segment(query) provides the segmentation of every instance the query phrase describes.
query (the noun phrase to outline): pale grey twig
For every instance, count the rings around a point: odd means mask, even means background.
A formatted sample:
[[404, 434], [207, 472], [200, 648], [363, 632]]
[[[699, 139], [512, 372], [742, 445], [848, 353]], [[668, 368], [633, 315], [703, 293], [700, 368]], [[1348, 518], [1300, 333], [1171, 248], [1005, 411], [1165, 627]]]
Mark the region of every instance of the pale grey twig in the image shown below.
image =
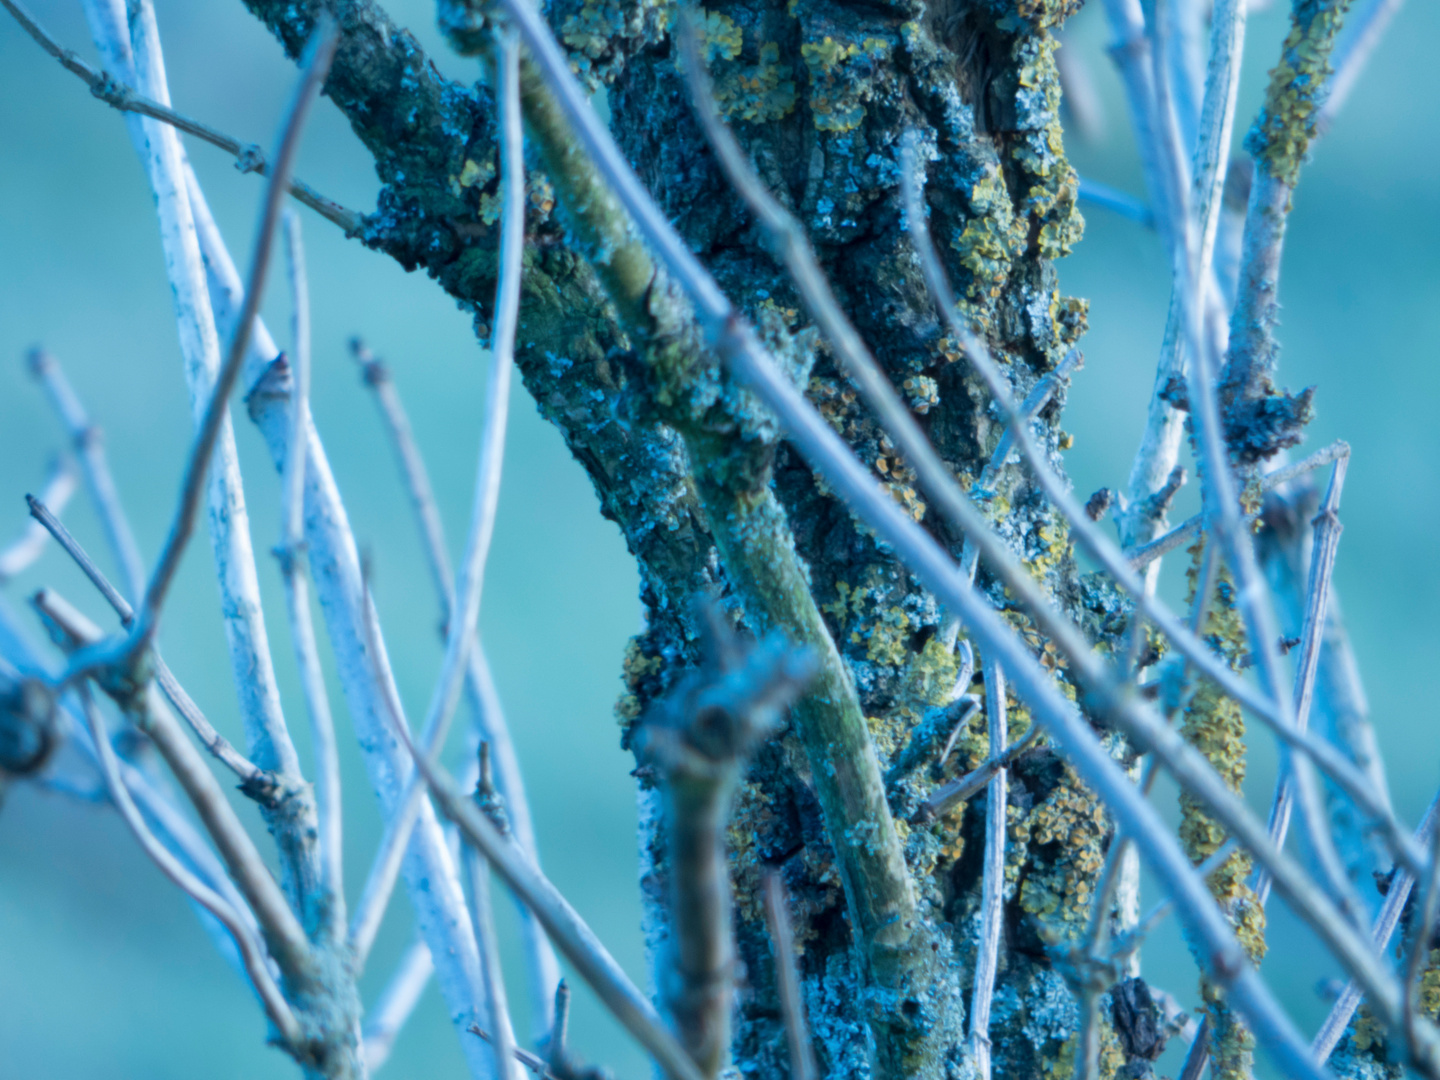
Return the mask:
[[[1329, 605], [1331, 583], [1340, 534], [1343, 528], [1337, 516], [1348, 462], [1347, 455], [1337, 459], [1327, 491], [1315, 521], [1307, 596], [1294, 683], [1295, 721], [1298, 728], [1305, 729], [1308, 725]], [[1281, 775], [1271, 809], [1271, 834], [1277, 845], [1283, 845], [1288, 829], [1292, 803], [1296, 793], [1288, 777]], [[1262, 870], [1255, 886], [1256, 899], [1263, 907], [1268, 897], [1271, 883], [1268, 875]], [[1324, 867], [1332, 875], [1336, 867]]]
[[[1348, 1028], [1350, 1021], [1364, 996], [1362, 988], [1352, 979], [1339, 996], [1312, 1042], [1312, 1050], [1320, 1064], [1326, 1062]], [[1397, 869], [1387, 889], [1385, 901], [1373, 922], [1372, 935], [1377, 951], [1385, 951], [1409, 899], [1416, 879], [1403, 869]], [[1417, 843], [1431, 838], [1440, 808], [1440, 795], [1433, 799], [1414, 834]]]
[[362, 1056], [368, 1072], [374, 1075], [388, 1059], [396, 1038], [413, 1011], [434, 972], [433, 960], [424, 938], [417, 934], [407, 947], [389, 981], [372, 1007], [367, 1010], [362, 1042]]
[[281, 542], [276, 551], [284, 581], [288, 619], [310, 725], [314, 758], [319, 856], [324, 897], [320, 913], [321, 927], [328, 936], [342, 937], [346, 923], [343, 866], [343, 812], [338, 744], [314, 627], [304, 557], [304, 489], [309, 411], [311, 360], [310, 311], [307, 276], [298, 213], [287, 207], [283, 215], [292, 306], [292, 348], [289, 362], [292, 384], [292, 424], [282, 477]]
[[[33, 520], [26, 523], [21, 535], [0, 551], [0, 586], [32, 566], [39, 558], [51, 535], [42, 523]], [[51, 466], [50, 474], [38, 500], [54, 507], [56, 513], [62, 512], [75, 490], [77, 482], [75, 470], [65, 457], [57, 457]], [[27, 495], [27, 500], [35, 498]]]
[[87, 689], [82, 689], [80, 694], [93, 742], [111, 800], [145, 852], [167, 878], [218, 920], [230, 933], [241, 956], [245, 970], [271, 1021], [289, 1047], [298, 1047], [303, 1041], [302, 1028], [268, 968], [268, 959], [239, 914], [230, 904], [193, 873], [152, 833], [134, 802], [120, 772], [119, 762], [110, 743], [109, 736]]
[[765, 913], [775, 958], [776, 986], [790, 1054], [792, 1080], [818, 1080], [818, 1070], [806, 1023], [792, 929], [786, 904], [785, 890], [779, 874], [771, 868], [763, 874], [763, 889]]
[[1145, 228], [1156, 229], [1155, 214], [1149, 205], [1140, 199], [1122, 190], [1101, 182], [1081, 177], [1078, 184], [1077, 195], [1079, 201], [1103, 208], [1135, 222]]
[[[490, 885], [490, 868], [484, 856], [472, 845], [466, 844], [462, 853], [463, 863], [470, 886], [470, 911], [480, 955], [482, 977], [487, 1001], [495, 1058], [497, 1080], [513, 1080], [515, 1039], [499, 955], [499, 940], [495, 930]], [[482, 741], [479, 748], [479, 776], [475, 797], [478, 806], [490, 812], [491, 819], [502, 834], [508, 834], [509, 827], [503, 811], [503, 802], [497, 799], [491, 778], [488, 748]], [[505, 43], [502, 39], [501, 46], [502, 79], [506, 60], [504, 56]], [[512, 37], [509, 43], [512, 53], [518, 48]], [[518, 57], [511, 56], [515, 66], [518, 71]]]
[[[641, 233], [691, 299], [699, 322], [730, 369], [771, 407], [797, 447], [860, 518], [884, 537], [937, 598], [964, 619], [978, 645], [993, 649], [1018, 690], [1069, 757], [1081, 778], [1110, 805], [1120, 823], [1137, 837], [1143, 853], [1177, 900], [1177, 906], [1192, 933], [1205, 942], [1214, 977], [1222, 984], [1285, 1069], [1318, 1080], [1322, 1075], [1294, 1028], [1248, 963], [1206, 888], [1152, 807], [1142, 800], [1092, 732], [1015, 635], [974, 592], [936, 542], [883, 491], [830, 426], [789, 381], [643, 189], [604, 126], [598, 121], [546, 24], [520, 0], [503, 0], [505, 12], [517, 25], [572, 128]], [[1105, 704], [1164, 755], [1168, 767], [1205, 791], [1205, 799], [1255, 837], [1256, 847], [1265, 848], [1263, 831], [1248, 828], [1248, 814], [1193, 748], [1166, 738], [1164, 725], [1148, 708], [1126, 697], [1081, 651], [1077, 662], [1104, 692]], [[1362, 953], [1346, 948], [1347, 957], [1374, 982]]]
[[[28, 355], [29, 369], [43, 387], [64, 427], [81, 466], [90, 498], [100, 519], [111, 553], [118, 567], [129, 598], [133, 601], [143, 594], [145, 574], [140, 553], [119, 497], [104, 449], [103, 434], [74, 391], [57, 359], [45, 349], [36, 347]], [[47, 498], [45, 502], [53, 507], [54, 501]]]
[[[1005, 768], [997, 768], [988, 786], [984, 859], [982, 872], [980, 925], [970, 1012], [970, 1042], [972, 1058], [981, 1080], [990, 1080], [991, 1064], [989, 1028], [1004, 917], [1005, 845], [1007, 830], [1007, 778]], [[985, 677], [990, 758], [999, 758], [1007, 748], [1007, 715], [1005, 675], [998, 661], [987, 653], [982, 664]]]
[[[552, 1066], [548, 1065], [545, 1059], [519, 1046], [512, 1046], [512, 1052], [513, 1060], [528, 1068], [543, 1080], [561, 1080], [558, 1074], [554, 1071]], [[496, 1041], [490, 1033], [476, 1025], [472, 1025], [468, 1030], [485, 1041], [496, 1045]]]
[[[312, 418], [307, 433], [306, 507], [306, 548], [332, 654], [365, 765], [383, 815], [393, 813], [399, 777], [410, 767], [407, 754], [391, 731], [391, 715], [404, 719], [375, 609], [370, 600], [349, 518]], [[463, 1034], [482, 1011], [476, 947], [457, 868], [432, 809], [425, 805], [404, 866], [408, 895], [435, 964], [437, 983], [457, 1031]], [[244, 378], [249, 414], [262, 435], [273, 462], [282, 474], [290, 435], [291, 394], [274, 363], [277, 351], [262, 319], [255, 318]], [[232, 326], [244, 300], [242, 282], [192, 172], [185, 177], [204, 254], [214, 308], [222, 325]], [[491, 1076], [491, 1054], [474, 1039], [460, 1039], [470, 1074], [478, 1080]]]
[[[1138, 570], [1159, 557], [1191, 541], [1204, 528], [1206, 517], [1202, 511], [1151, 542], [1126, 549], [1124, 553], [1131, 566]], [[1342, 440], [1337, 440], [1300, 461], [1263, 476], [1260, 481], [1261, 492], [1269, 492], [1307, 472], [1331, 463], [1349, 454], [1350, 446]], [[1242, 519], [1247, 526], [1257, 520], [1257, 515], [1247, 515]]]
[[[446, 649], [420, 738], [427, 754], [442, 746], [465, 678], [476, 636], [486, 564], [495, 523], [501, 479], [524, 250], [524, 179], [518, 94], [514, 102], [502, 102], [506, 134], [502, 141], [502, 208], [500, 266], [481, 444], [470, 532], [454, 592], [448, 609]], [[424, 790], [419, 774], [412, 770], [398, 812], [384, 834], [351, 928], [351, 945], [362, 964], [389, 899]]]
[[1039, 748], [1038, 738], [1043, 732], [1041, 725], [1033, 725], [1020, 739], [1006, 747], [1003, 753], [989, 758], [974, 770], [938, 788], [928, 796], [912, 817], [912, 823], [919, 825], [927, 824], [939, 818], [961, 803], [971, 799], [990, 782], [997, 772], [1010, 766], [1031, 751]]
[[[234, 881], [259, 923], [270, 954], [287, 977], [306, 973], [311, 956], [306, 934], [207, 764], [184, 735], [174, 717], [155, 700], [152, 683], [135, 689], [123, 680], [108, 680], [110, 669], [102, 669], [96, 679], [136, 727], [150, 737], [211, 836]], [[100, 635], [99, 629], [53, 590], [44, 589], [31, 598], [33, 604], [46, 621], [63, 633], [70, 647], [93, 645]]]
[[395, 728], [445, 815], [455, 822], [467, 840], [480, 850], [495, 871], [533, 909], [552, 940], [621, 1024], [637, 1039], [674, 1080], [706, 1080], [703, 1075], [649, 1003], [648, 999], [634, 986], [589, 927], [538, 869], [486, 818], [473, 801], [460, 792], [451, 778], [423, 756], [408, 732], [397, 720]]
[[[232, 154], [240, 171], [269, 175], [270, 166], [261, 148], [254, 143], [244, 143], [203, 123], [175, 111], [167, 105], [136, 92], [116, 79], [110, 72], [94, 68], [72, 50], [64, 48], [15, 0], [0, 0], [0, 2], [42, 48], [68, 70], [85, 82], [94, 96], [118, 110], [143, 116], [162, 122]], [[345, 208], [323, 196], [298, 178], [287, 182], [287, 189], [292, 196], [342, 228], [348, 235], [357, 233], [364, 223], [362, 214]]]
[[[241, 791], [267, 805], [278, 806], [287, 793], [284, 779], [260, 768], [247, 758], [214, 728], [168, 667], [157, 649], [152, 653], [156, 683], [192, 729], [206, 749], [241, 780]], [[32, 517], [56, 540], [111, 606], [126, 629], [133, 625], [134, 613], [129, 603], [110, 582], [77, 540], [41, 500], [27, 495], [27, 501]]]
[[128, 650], [133, 654], [150, 643], [157, 629], [159, 612], [192, 533], [212, 454], [228, 412], [228, 399], [240, 373], [254, 317], [258, 312], [270, 259], [283, 190], [299, 146], [301, 132], [310, 107], [321, 88], [338, 42], [338, 24], [326, 17], [319, 22], [303, 63], [302, 75], [284, 121], [260, 219], [242, 311], [238, 317], [225, 361], [218, 373], [185, 468], [179, 504], [156, 567], [149, 581]]
[[[1133, 953], [1143, 942], [1144, 938], [1156, 928], [1173, 910], [1173, 905], [1168, 897], [1159, 901], [1129, 929], [1114, 939], [1109, 951], [1110, 958], [1123, 958]], [[1216, 851], [1197, 867], [1197, 873], [1207, 880], [1227, 862], [1240, 848], [1233, 838], [1225, 841]]]
[[1212, 1031], [1210, 1018], [1208, 1014], [1203, 1017], [1193, 1036], [1181, 1069], [1178, 1080], [1199, 1080], [1209, 1060], [1209, 1051]]

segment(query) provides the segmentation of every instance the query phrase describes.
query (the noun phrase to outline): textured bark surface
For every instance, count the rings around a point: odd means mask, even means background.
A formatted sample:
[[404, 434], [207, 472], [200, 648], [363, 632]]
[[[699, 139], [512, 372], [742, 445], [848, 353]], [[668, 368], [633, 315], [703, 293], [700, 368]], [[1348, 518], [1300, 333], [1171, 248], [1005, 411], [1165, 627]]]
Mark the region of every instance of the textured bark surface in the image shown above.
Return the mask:
[[[930, 788], [979, 764], [988, 750], [983, 720], [969, 724], [943, 768], [935, 765], [960, 664], [939, 633], [944, 613], [776, 434], [685, 335], [663, 281], [633, 281], [626, 251], [581, 228], [560, 157], [533, 176], [518, 363], [541, 413], [559, 428], [639, 564], [648, 625], [627, 650], [618, 716], [627, 742], [640, 715], [695, 659], [694, 597], [715, 596], [758, 631], [774, 624], [837, 650], [844, 663], [797, 707], [788, 728], [760, 749], [740, 790], [729, 832], [741, 977], [732, 1062], [746, 1076], [784, 1076], [789, 1070], [759, 883], [763, 866], [780, 869], [791, 901], [807, 1006], [823, 1075], [940, 1077], [968, 1072], [965, 1013], [978, 928], [984, 795], [925, 828], [906, 823]], [[1054, 32], [1075, 5], [1059, 0], [833, 3], [828, 0], [748, 1], [704, 11], [705, 49], [721, 106], [770, 187], [803, 221], [841, 301], [966, 487], [979, 476], [1002, 431], [982, 384], [940, 327], [906, 231], [899, 198], [901, 136], [917, 130], [928, 165], [932, 228], [964, 304], [1022, 395], [1080, 338], [1086, 304], [1062, 296], [1054, 264], [1080, 236], [1075, 174], [1063, 156]], [[614, 135], [661, 206], [828, 418], [910, 512], [959, 555], [962, 538], [930, 514], [908, 471], [807, 326], [803, 309], [739, 200], [728, 191], [693, 119], [676, 63], [673, 6], [645, 1], [557, 0], [547, 14], [583, 78], [607, 91]], [[423, 268], [475, 318], [484, 340], [494, 284], [498, 196], [490, 92], [443, 81], [410, 38], [367, 2], [341, 2], [344, 38], [327, 90], [374, 155], [384, 189], [362, 239], [412, 269]], [[1053, 752], [1030, 756], [1011, 776], [1004, 935], [992, 1030], [996, 1076], [1068, 1075], [1074, 1067], [1077, 1008], [1055, 958], [1082, 932], [1111, 830], [1102, 807]], [[1108, 585], [1078, 572], [1065, 528], [1016, 467], [1006, 468], [994, 492], [972, 490], [1006, 539], [1097, 642], [1114, 645], [1128, 613]], [[914, 924], [891, 929], [859, 901], [867, 851], [896, 835], [913, 899]], [[653, 792], [642, 798], [647, 929], [653, 954], [662, 953], [668, 859]], [[813, 733], [847, 731], [884, 774], [883, 792], [832, 791], [818, 771], [844, 756]], [[303, 45], [315, 3], [245, 0], [294, 56]], [[1064, 680], [1064, 665], [981, 567], [980, 583]], [[678, 401], [669, 362], [706, 368], [711, 398]], [[1042, 412], [1044, 448], [1054, 457], [1069, 442], [1058, 426], [1063, 393]], [[1112, 1075], [1127, 1057], [1106, 1019], [1101, 1064]], [[837, 824], [838, 805], [880, 804], [861, 820]], [[1023, 704], [1012, 702], [1011, 739], [1030, 723]], [[781, 567], [791, 550], [800, 557], [798, 577]], [[546, 122], [527, 99], [527, 123]]]

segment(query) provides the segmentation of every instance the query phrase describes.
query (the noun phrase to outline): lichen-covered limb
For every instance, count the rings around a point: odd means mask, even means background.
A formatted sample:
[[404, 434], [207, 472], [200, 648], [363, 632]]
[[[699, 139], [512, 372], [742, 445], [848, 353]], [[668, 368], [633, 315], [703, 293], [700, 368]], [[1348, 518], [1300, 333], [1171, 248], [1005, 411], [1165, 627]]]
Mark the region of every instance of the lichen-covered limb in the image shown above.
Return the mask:
[[793, 648], [779, 632], [750, 648], [734, 637], [718, 608], [709, 610], [704, 666], [682, 678], [668, 696], [650, 707], [636, 737], [640, 757], [658, 771], [666, 801], [665, 826], [670, 854], [670, 953], [660, 992], [684, 1045], [707, 1078], [717, 1078], [729, 1055], [735, 967], [731, 889], [725, 837], [734, 791], [749, 754], [805, 686], [816, 666], [807, 650]]
[[1278, 287], [1284, 236], [1292, 195], [1313, 136], [1329, 73], [1331, 52], [1350, 0], [1296, 0], [1278, 65], [1272, 70], [1263, 106], [1245, 142], [1256, 164], [1247, 211], [1238, 290], [1231, 321], [1230, 346], [1218, 383], [1227, 441], [1237, 462], [1247, 467], [1296, 442], [1311, 413], [1311, 390], [1294, 396], [1278, 391], [1273, 382], [1279, 351], [1273, 332], [1278, 315]]
[[[655, 265], [631, 222], [632, 208], [624, 206], [596, 165], [586, 129], [571, 134], [575, 113], [565, 98], [566, 87], [554, 84], [556, 62], [536, 47], [536, 38], [527, 32], [527, 43], [537, 56], [522, 66], [522, 89], [533, 142], [569, 219], [572, 241], [592, 260], [627, 332], [651, 356], [662, 400], [686, 436], [693, 475], [729, 580], [745, 600], [747, 612], [759, 631], [781, 629], [815, 652], [820, 668], [810, 689], [794, 710], [840, 869], [860, 951], [880, 984], [905, 995], [925, 996], [932, 953], [919, 922], [912, 888], [869, 731], [854, 686], [817, 607], [783, 509], [769, 486], [765, 469], [745, 461], [755, 451], [740, 444], [744, 430], [717, 437], [686, 414], [692, 399], [704, 399], [715, 376], [703, 354], [695, 317]], [[892, 1042], [898, 1029], [882, 1040], [881, 1058], [908, 1053]], [[909, 1027], [893, 1016], [880, 1020], [881, 1026]], [[727, 422], [731, 428], [755, 422], [742, 415]]]

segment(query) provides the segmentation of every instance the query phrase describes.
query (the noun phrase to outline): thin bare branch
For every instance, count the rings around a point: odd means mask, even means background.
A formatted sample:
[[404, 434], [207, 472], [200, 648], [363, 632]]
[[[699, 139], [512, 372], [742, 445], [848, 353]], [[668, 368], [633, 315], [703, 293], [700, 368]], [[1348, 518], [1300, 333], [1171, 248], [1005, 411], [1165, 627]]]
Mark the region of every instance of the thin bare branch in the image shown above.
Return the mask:
[[[989, 1028], [1004, 916], [1005, 856], [1007, 828], [1007, 778], [1005, 768], [997, 768], [988, 786], [984, 859], [981, 888], [981, 917], [970, 1012], [970, 1040], [972, 1057], [981, 1080], [990, 1080], [991, 1064]], [[1008, 745], [1006, 689], [1005, 675], [998, 661], [987, 653], [983, 666], [985, 678], [990, 758], [1002, 757]]]
[[1039, 736], [1044, 733], [1040, 726], [1032, 726], [1018, 741], [1008, 746], [999, 757], [992, 756], [975, 769], [935, 790], [920, 806], [912, 817], [912, 823], [919, 825], [927, 824], [943, 816], [956, 806], [971, 799], [982, 790], [999, 771], [1012, 765], [1030, 752], [1040, 748]]
[[[468, 843], [462, 853], [463, 863], [470, 887], [470, 913], [476, 936], [487, 1003], [498, 1080], [515, 1080], [514, 1058], [515, 1040], [499, 954], [499, 941], [494, 925], [489, 865], [481, 852]], [[498, 799], [490, 773], [488, 747], [482, 742], [479, 748], [480, 769], [475, 798], [478, 805], [487, 812], [499, 831], [508, 836], [509, 826], [503, 808], [503, 800]]]
[[445, 815], [455, 822], [467, 840], [480, 850], [510, 888], [530, 906], [544, 926], [551, 939], [619, 1021], [675, 1080], [706, 1080], [703, 1075], [650, 1004], [567, 901], [514, 844], [501, 835], [476, 805], [459, 791], [452, 779], [422, 756], [406, 729], [397, 722], [394, 729], [409, 749], [419, 771]]
[[433, 960], [423, 937], [417, 934], [405, 951], [389, 981], [373, 1006], [366, 1011], [362, 1056], [368, 1072], [374, 1075], [388, 1059], [396, 1038], [413, 1011], [434, 972]]
[[150, 643], [158, 627], [158, 616], [193, 530], [212, 454], [228, 412], [228, 399], [239, 376], [253, 322], [261, 301], [285, 184], [297, 152], [305, 120], [323, 82], [338, 41], [338, 27], [333, 20], [322, 20], [306, 53], [302, 75], [286, 115], [275, 156], [276, 161], [263, 204], [242, 311], [237, 321], [225, 361], [217, 376], [184, 471], [180, 501], [156, 567], [148, 583], [128, 652], [133, 656]]
[[111, 800], [145, 852], [167, 878], [222, 923], [232, 936], [242, 958], [246, 972], [269, 1017], [289, 1047], [298, 1047], [304, 1039], [300, 1024], [270, 972], [266, 955], [234, 908], [183, 865], [148, 828], [120, 774], [120, 767], [103, 722], [87, 690], [82, 690], [81, 695], [91, 734]]
[[[1343, 1037], [1355, 1012], [1364, 996], [1364, 990], [1352, 979], [1342, 992], [1313, 1040], [1312, 1051], [1323, 1065]], [[1405, 909], [1415, 883], [1416, 878], [1400, 868], [1388, 886], [1385, 901], [1373, 924], [1372, 935], [1377, 951], [1385, 950]], [[1440, 795], [1432, 801], [1414, 835], [1417, 842], [1433, 839], [1432, 832], [1440, 815]]]
[[1315, 125], [1317, 137], [1326, 133], [1343, 107], [1385, 31], [1403, 4], [1403, 0], [1363, 0], [1346, 15], [1346, 31], [1336, 44], [1331, 59], [1332, 73], [1328, 81]]
[[[96, 69], [72, 50], [63, 47], [15, 0], [0, 0], [3, 6], [44, 50], [64, 67], [85, 82], [93, 96], [122, 112], [128, 112], [160, 121], [221, 149], [235, 157], [237, 170], [269, 176], [271, 167], [259, 145], [242, 142], [210, 126], [179, 113], [163, 104], [136, 92], [107, 71]], [[296, 178], [288, 180], [286, 188], [293, 197], [343, 229], [348, 236], [359, 232], [364, 223], [363, 216], [321, 195], [305, 182]]]
[[[493, 535], [501, 478], [524, 249], [524, 175], [517, 100], [514, 106], [514, 132], [502, 142], [504, 179], [501, 233], [500, 271], [495, 308], [495, 328], [485, 400], [485, 411], [470, 532], [461, 569], [448, 610], [446, 650], [420, 738], [427, 754], [442, 746], [466, 676], [476, 636], [486, 562]], [[389, 899], [424, 790], [419, 774], [411, 772], [399, 811], [386, 828], [351, 928], [351, 941], [356, 957], [363, 964]]]
[[[33, 520], [27, 523], [20, 536], [0, 551], [0, 584], [4, 584], [33, 565], [42, 554], [51, 534], [42, 523]], [[75, 490], [77, 482], [75, 470], [66, 458], [57, 458], [51, 465], [50, 474], [40, 496], [40, 501], [55, 508], [56, 513], [62, 512]], [[35, 498], [27, 494], [27, 501]]]
[[[28, 361], [31, 372], [43, 386], [70, 439], [81, 465], [91, 500], [100, 518], [112, 556], [118, 567], [129, 598], [133, 601], [143, 594], [145, 574], [139, 550], [119, 498], [104, 449], [103, 435], [74, 391], [55, 357], [41, 347], [29, 352]], [[45, 499], [48, 505], [55, 505], [51, 499]]]
[[[1199, 534], [1205, 523], [1205, 514], [1201, 513], [1193, 516], [1163, 535], [1148, 543], [1126, 549], [1124, 556], [1137, 571], [1162, 555], [1192, 541]], [[1260, 481], [1261, 492], [1270, 492], [1307, 472], [1349, 456], [1350, 446], [1340, 439], [1298, 462], [1265, 475]], [[1242, 519], [1247, 526], [1257, 520], [1257, 515], [1247, 515]]]
[[[214, 841], [232, 877], [260, 924], [270, 954], [287, 976], [307, 976], [311, 954], [306, 934], [207, 764], [184, 735], [174, 717], [153, 698], [153, 686], [134, 687], [122, 679], [111, 679], [108, 668], [100, 675], [100, 685], [137, 727], [151, 738]], [[63, 631], [72, 647], [92, 646], [99, 636], [98, 628], [52, 590], [41, 590], [31, 601], [48, 622]]]
[[343, 814], [338, 743], [311, 613], [310, 594], [304, 559], [304, 498], [311, 362], [310, 319], [307, 275], [298, 214], [286, 207], [284, 221], [292, 303], [292, 423], [282, 479], [282, 537], [277, 553], [285, 586], [288, 618], [310, 724], [315, 765], [318, 842], [324, 897], [320, 915], [322, 929], [331, 937], [343, 937], [346, 924], [343, 866]]
[[[241, 791], [267, 805], [278, 806], [287, 793], [284, 781], [273, 773], [257, 767], [216, 730], [176, 678], [156, 649], [152, 654], [157, 685], [189, 725], [206, 749], [241, 780]], [[81, 545], [41, 500], [27, 495], [27, 502], [32, 516], [67, 553], [115, 611], [124, 627], [128, 629], [134, 624], [134, 612], [130, 605], [105, 576]]]
[[765, 913], [775, 958], [775, 971], [780, 1007], [787, 1035], [793, 1080], [818, 1080], [818, 1070], [806, 1022], [792, 931], [783, 884], [777, 871], [766, 869], [763, 878]]

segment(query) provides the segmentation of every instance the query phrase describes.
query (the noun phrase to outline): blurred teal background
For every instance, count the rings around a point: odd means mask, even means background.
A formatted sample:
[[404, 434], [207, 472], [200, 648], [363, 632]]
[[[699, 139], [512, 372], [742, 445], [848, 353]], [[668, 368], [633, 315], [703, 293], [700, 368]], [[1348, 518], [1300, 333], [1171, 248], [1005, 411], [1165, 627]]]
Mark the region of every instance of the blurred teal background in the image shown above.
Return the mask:
[[[1437, 575], [1440, 439], [1435, 424], [1440, 283], [1440, 119], [1432, 44], [1440, 35], [1440, 7], [1414, 0], [1397, 17], [1355, 94], [1302, 178], [1285, 255], [1282, 383], [1319, 386], [1311, 447], [1342, 436], [1353, 446], [1337, 575], [1401, 816], [1414, 822], [1440, 779], [1434, 721]], [[114, 470], [148, 561], [170, 515], [190, 423], [151, 202], [120, 118], [40, 52], [12, 23], [0, 19], [0, 544], [23, 526], [23, 492], [37, 489], [63, 436], [22, 362], [26, 347], [42, 342], [59, 357], [105, 432]], [[214, 952], [186, 907], [110, 813], [16, 786], [0, 812], [0, 1077], [290, 1077], [294, 1066], [262, 1043], [264, 1025], [247, 991]], [[633, 784], [611, 714], [624, 640], [641, 625], [634, 568], [578, 466], [517, 388], [497, 533], [481, 623], [528, 781], [547, 870], [638, 981], [645, 980], [639, 937]], [[358, 332], [386, 359], [414, 417], [456, 549], [468, 515], [482, 397], [482, 356], [465, 317], [433, 285], [339, 235], [329, 223], [305, 213], [316, 339], [314, 408], [359, 539], [374, 555], [377, 597], [406, 704], [418, 713], [438, 668], [437, 609], [379, 420], [343, 344]], [[1065, 426], [1077, 436], [1067, 462], [1080, 493], [1123, 484], [1143, 419], [1168, 298], [1168, 268], [1155, 236], [1102, 210], [1089, 209], [1086, 239], [1060, 269], [1063, 289], [1092, 301], [1086, 367], [1074, 381]], [[176, 106], [242, 138], [267, 143], [291, 85], [293, 69], [236, 0], [157, 0]], [[167, 659], [219, 728], [235, 737], [239, 729], [205, 542], [190, 552], [164, 626]], [[1107, 107], [1107, 134], [1069, 149], [1083, 175], [1139, 193], [1142, 188], [1098, 9], [1076, 17], [1070, 47], [1085, 55]], [[308, 131], [298, 173], [328, 195], [359, 210], [372, 207], [376, 184], [365, 154], [334, 107], [323, 103]], [[1301, 1023], [1312, 1028], [1326, 1009], [1315, 983], [1335, 971], [1277, 903], [1266, 969]], [[463, 1075], [455, 1037], [432, 987], [382, 1075], [401, 1078]], [[217, 151], [196, 145], [190, 153], [237, 259], [247, 255], [260, 187]], [[255, 433], [239, 410], [236, 426], [258, 552], [277, 538], [278, 483]], [[346, 741], [347, 878], [357, 893], [380, 827], [358, 755]], [[582, 995], [573, 1027], [576, 1048], [633, 1079], [647, 1068], [626, 1037]], [[1253, 115], [1288, 14], [1279, 2], [1251, 19], [1239, 134]], [[273, 559], [259, 557], [273, 649], [302, 749], [304, 726]], [[52, 585], [107, 626], [109, 613], [55, 551], [6, 591], [14, 607], [37, 585]], [[1145, 953], [1146, 975], [1193, 1003], [1193, 971], [1172, 922]], [[362, 986], [371, 1001], [408, 938], [408, 903], [394, 903]], [[449, 74], [468, 79], [470, 70], [440, 44], [426, 0], [388, 2]], [[76, 2], [33, 0], [29, 7], [65, 43], [93, 56]], [[1274, 778], [1274, 752], [1258, 737], [1247, 794], [1267, 805]], [[93, 514], [78, 496], [65, 518], [92, 551], [104, 549]], [[289, 320], [283, 289], [272, 284], [265, 314], [281, 341]], [[500, 932], [514, 939], [508, 908]]]

